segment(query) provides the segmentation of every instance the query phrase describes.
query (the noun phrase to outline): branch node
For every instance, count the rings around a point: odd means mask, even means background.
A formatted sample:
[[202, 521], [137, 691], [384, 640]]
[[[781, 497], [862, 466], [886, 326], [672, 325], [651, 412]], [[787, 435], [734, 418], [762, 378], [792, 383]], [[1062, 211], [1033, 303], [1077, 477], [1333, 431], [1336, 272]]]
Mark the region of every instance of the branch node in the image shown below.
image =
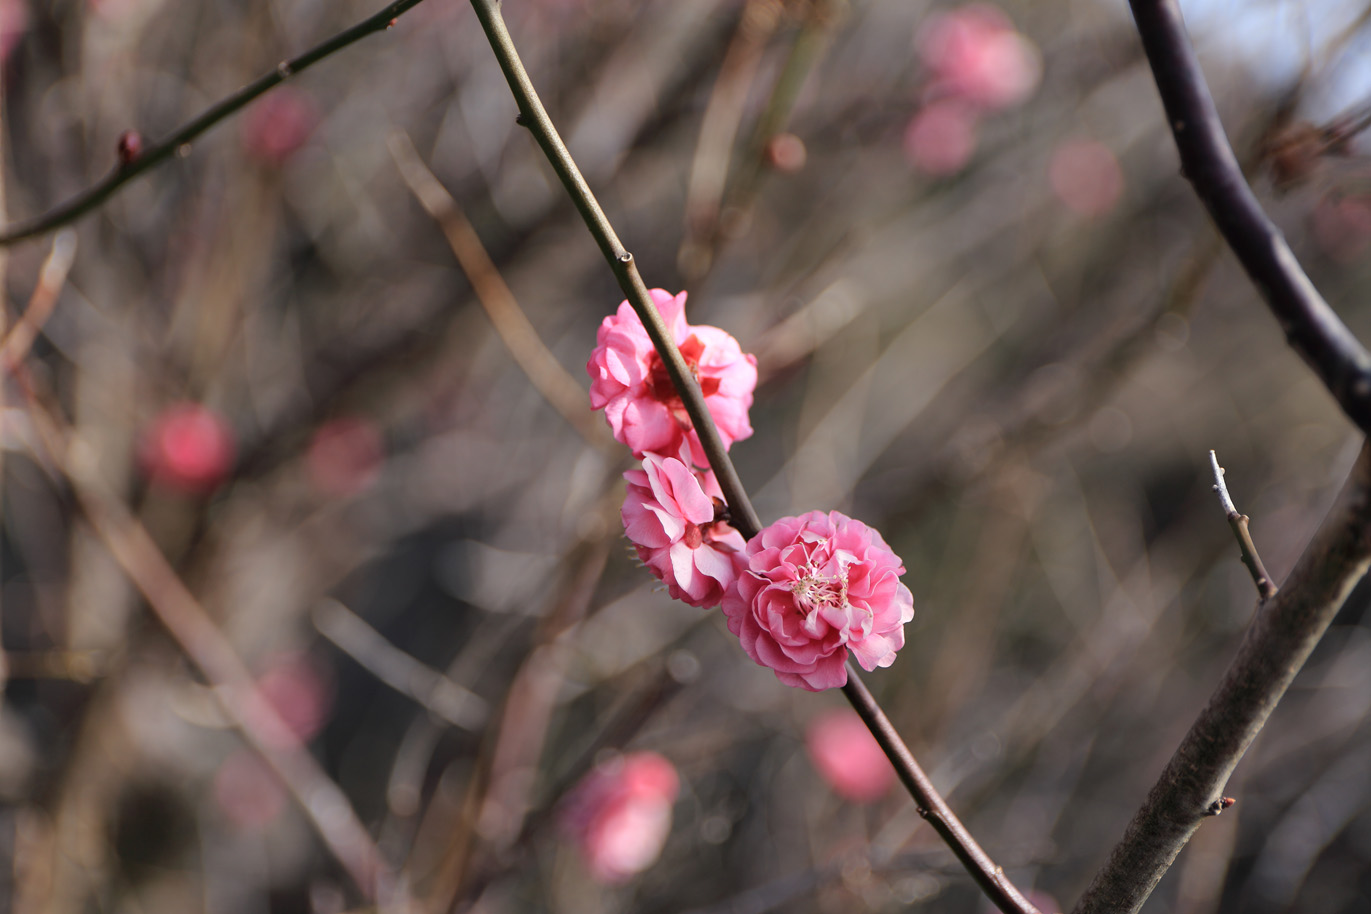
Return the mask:
[[293, 73], [293, 68], [288, 60], [284, 60], [277, 64], [276, 72], [283, 80], [289, 78]]
[[1225, 810], [1233, 806], [1236, 801], [1234, 798], [1225, 796], [1215, 801], [1208, 806], [1205, 812], [1206, 816], [1218, 816]]

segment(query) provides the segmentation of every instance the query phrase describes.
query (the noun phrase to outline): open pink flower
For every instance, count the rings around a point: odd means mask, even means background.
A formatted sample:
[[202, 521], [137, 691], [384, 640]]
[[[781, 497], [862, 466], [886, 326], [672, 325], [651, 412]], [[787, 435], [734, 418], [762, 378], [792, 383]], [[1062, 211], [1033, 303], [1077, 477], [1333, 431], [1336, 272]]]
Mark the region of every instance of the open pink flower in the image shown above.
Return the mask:
[[895, 771], [889, 760], [861, 718], [851, 709], [837, 709], [815, 718], [806, 729], [806, 744], [811, 761], [827, 783], [843, 798], [859, 803], [873, 802], [885, 794], [894, 783]]
[[897, 580], [906, 569], [877, 531], [838, 512], [811, 512], [801, 516], [783, 518], [759, 532], [746, 545], [748, 565], [721, 603], [731, 631], [740, 638], [744, 650], [760, 665], [771, 667], [783, 683], [813, 691], [845, 685], [847, 678], [845, 663], [850, 652], [865, 670], [889, 666], [904, 643], [903, 625], [913, 617], [912, 593]]
[[[643, 325], [627, 301], [623, 301], [616, 314], [604, 319], [597, 335], [597, 345], [586, 367], [591, 379], [590, 398], [593, 409], [604, 409], [614, 436], [640, 456], [647, 452], [675, 454], [683, 440], [689, 441], [694, 464], [704, 466], [708, 464], [692, 424]], [[696, 379], [726, 447], [753, 434], [748, 418], [757, 376], [755, 356], [742, 353], [737, 341], [723, 330], [710, 326], [691, 326], [684, 320], [685, 291], [674, 297], [659, 288], [649, 292]]]
[[662, 756], [652, 752], [638, 752], [617, 758], [594, 769], [571, 793], [561, 815], [561, 827], [578, 845], [593, 878], [603, 883], [619, 883], [648, 868], [659, 856], [671, 829], [672, 809], [679, 790], [679, 778], [673, 765]]
[[718, 605], [745, 565], [743, 554], [745, 543], [740, 533], [724, 522], [716, 522], [714, 497], [723, 498], [712, 472], [691, 470], [689, 450], [683, 442], [676, 457], [664, 457], [651, 453], [643, 455], [643, 468], [623, 474], [629, 485], [621, 512], [626, 534], [649, 569], [666, 584], [672, 597], [702, 608]]

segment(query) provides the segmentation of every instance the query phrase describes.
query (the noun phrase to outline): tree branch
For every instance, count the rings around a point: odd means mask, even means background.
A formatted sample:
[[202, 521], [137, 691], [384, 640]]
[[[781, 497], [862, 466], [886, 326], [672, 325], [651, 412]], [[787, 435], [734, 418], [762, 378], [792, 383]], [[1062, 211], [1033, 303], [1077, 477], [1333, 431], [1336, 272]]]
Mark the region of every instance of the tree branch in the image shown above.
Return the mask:
[[892, 762], [903, 784], [915, 800], [919, 814], [931, 824], [992, 902], [1005, 914], [1039, 914], [1038, 909], [1024, 897], [976, 841], [939, 794], [874, 698], [859, 677], [857, 669], [849, 662], [847, 683], [843, 688], [843, 692]]
[[1260, 609], [1222, 681], [1185, 737], [1109, 859], [1072, 914], [1136, 913], [1203, 820], [1225, 806], [1222, 788], [1351, 591], [1371, 564], [1371, 446], [1365, 445], [1338, 499], [1279, 592]]
[[281, 62], [276, 68], [211, 106], [161, 142], [144, 147], [139, 154], [126, 161], [121, 161], [104, 179], [54, 208], [34, 218], [11, 225], [0, 232], [0, 247], [8, 246], [70, 223], [99, 208], [128, 182], [174, 156], [188, 154], [190, 143], [211, 128], [285, 80], [340, 50], [369, 35], [388, 29], [395, 19], [424, 0], [396, 0], [366, 19], [344, 30], [297, 57]]
[[1371, 434], [1371, 356], [1320, 295], [1299, 264], [1280, 231], [1266, 215], [1246, 181], [1229, 142], [1184, 26], [1178, 0], [1129, 0], [1180, 156], [1182, 169], [1224, 237], [1284, 330], [1289, 345], [1309, 364], [1348, 415], [1362, 430]]
[[700, 391], [659, 313], [653, 304], [631, 253], [623, 246], [563, 142], [541, 102], [522, 63], [501, 14], [498, 0], [472, 0], [473, 6], [519, 107], [518, 123], [528, 128], [548, 159], [615, 274], [623, 293], [642, 321], [690, 417], [728, 505], [733, 525], [748, 539], [762, 527], [721, 440]]
[[1244, 565], [1248, 568], [1259, 594], [1261, 601], [1265, 602], [1277, 594], [1277, 589], [1271, 577], [1264, 566], [1251, 537], [1248, 517], [1238, 512], [1227, 489], [1224, 477], [1225, 471], [1218, 463], [1215, 451], [1210, 450], [1209, 454], [1215, 481], [1213, 488], [1218, 495], [1230, 526], [1238, 542]]
[[[520, 110], [519, 122], [530, 130], [578, 209], [668, 369], [674, 387], [683, 400], [731, 511], [732, 524], [749, 540], [762, 526], [728, 457], [702, 395], [653, 303], [630, 253], [622, 245], [557, 132], [535, 91], [501, 16], [498, 0], [471, 0]], [[858, 670], [849, 663], [847, 684], [842, 690], [877, 739], [925, 817], [973, 875], [989, 897], [1007, 914], [1039, 914], [1038, 910], [1019, 893], [948, 808], [859, 677]]]

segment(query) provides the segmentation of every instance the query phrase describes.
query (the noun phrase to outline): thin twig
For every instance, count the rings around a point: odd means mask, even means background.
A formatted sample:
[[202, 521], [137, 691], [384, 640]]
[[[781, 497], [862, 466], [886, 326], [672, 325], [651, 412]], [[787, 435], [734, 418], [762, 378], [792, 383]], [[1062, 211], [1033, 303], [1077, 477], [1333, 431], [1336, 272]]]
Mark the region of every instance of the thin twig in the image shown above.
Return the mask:
[[358, 615], [337, 600], [327, 598], [315, 607], [311, 617], [316, 630], [381, 682], [419, 704], [432, 714], [460, 728], [474, 732], [487, 721], [489, 710], [487, 703], [477, 695], [396, 647]]
[[74, 231], [68, 230], [59, 233], [54, 239], [51, 249], [40, 270], [39, 279], [23, 314], [7, 332], [0, 346], [0, 373], [7, 373], [26, 357], [44, 324], [51, 315], [74, 259], [77, 245], [77, 237]]
[[1224, 805], [1223, 786], [1352, 590], [1371, 565], [1371, 446], [1365, 445], [1336, 503], [1279, 591], [1257, 615], [1220, 684], [1185, 737], [1109, 859], [1074, 910], [1074, 914], [1137, 912], [1200, 824]]
[[[651, 299], [630, 253], [624, 248], [562, 141], [540, 101], [501, 16], [499, 0], [472, 0], [473, 6], [521, 111], [518, 121], [532, 132], [578, 209], [666, 365], [675, 390], [681, 396], [730, 508], [733, 525], [749, 540], [761, 530], [761, 524], [728, 457], [703, 397]], [[1038, 914], [1037, 909], [1020, 894], [946, 806], [860, 678], [856, 668], [849, 664], [845, 694], [870, 728], [919, 806], [920, 810], [997, 905], [1008, 914]]]
[[1278, 228], [1269, 220], [1245, 179], [1227, 137], [1186, 31], [1178, 0], [1130, 0], [1131, 8], [1179, 151], [1183, 172], [1283, 329], [1290, 346], [1309, 364], [1351, 419], [1365, 432], [1371, 433], [1371, 356], [1312, 285]]
[[127, 161], [121, 161], [106, 178], [43, 214], [9, 227], [0, 234], [0, 246], [7, 246], [72, 222], [100, 207], [128, 182], [172, 157], [188, 155], [192, 141], [280, 83], [363, 38], [389, 28], [396, 18], [424, 0], [396, 0], [371, 16], [346, 29], [298, 56], [281, 62], [276, 68], [211, 106], [160, 142], [144, 146], [138, 155]]
[[1019, 891], [975, 840], [952, 811], [914, 758], [881, 708], [859, 677], [856, 668], [849, 663], [847, 684], [843, 688], [844, 694], [892, 761], [902, 782], [915, 800], [919, 814], [932, 825], [992, 902], [1005, 914], [1038, 914], [1038, 909]]
[[1267, 601], [1277, 593], [1277, 588], [1263, 564], [1250, 534], [1248, 516], [1238, 513], [1225, 484], [1225, 470], [1219, 465], [1215, 451], [1211, 449], [1209, 453], [1212, 471], [1215, 479], [1214, 490], [1218, 495], [1226, 516], [1240, 547], [1243, 564], [1247, 566], [1262, 601]]
[[499, 0], [471, 0], [474, 8], [519, 107], [519, 123], [529, 129], [572, 199], [614, 273], [625, 296], [642, 321], [690, 417], [728, 505], [733, 525], [748, 539], [762, 527], [722, 442], [699, 388], [650, 297], [631, 253], [623, 246], [571, 156], [541, 102], [522, 63], [501, 14]]
[[340, 787], [331, 780], [256, 686], [251, 673], [226, 637], [177, 574], [140, 521], [100, 483], [94, 455], [77, 439], [70, 438], [64, 425], [31, 395], [28, 409], [52, 462], [65, 475], [88, 522], [130, 581], [142, 592], [154, 614], [186, 655], [212, 684], [216, 697], [247, 743], [263, 758], [286, 786], [327, 847], [366, 899], [375, 901], [399, 889], [386, 863]]
[[406, 134], [397, 130], [391, 134], [389, 147], [402, 178], [420, 204], [439, 225], [481, 305], [508, 351], [536, 389], [589, 444], [607, 453], [615, 445], [605, 426], [586, 407], [586, 392], [548, 349], [518, 303], [475, 231], [456, 202], [423, 162]]

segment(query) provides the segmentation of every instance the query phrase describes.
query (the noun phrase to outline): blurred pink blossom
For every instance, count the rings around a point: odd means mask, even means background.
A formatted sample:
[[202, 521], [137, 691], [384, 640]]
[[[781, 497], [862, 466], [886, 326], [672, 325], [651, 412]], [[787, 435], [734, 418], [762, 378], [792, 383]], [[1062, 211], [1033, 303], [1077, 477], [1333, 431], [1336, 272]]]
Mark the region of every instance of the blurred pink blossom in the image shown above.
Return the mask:
[[987, 3], [972, 3], [955, 9], [930, 16], [916, 33], [916, 46], [932, 78], [931, 94], [936, 97], [953, 96], [986, 110], [1001, 110], [1022, 103], [1032, 94], [1041, 79], [1041, 56], [1032, 42], [1015, 30], [1006, 15], [997, 7]]
[[152, 482], [169, 489], [192, 494], [207, 494], [217, 488], [226, 478], [234, 462], [236, 448], [233, 434], [226, 421], [214, 410], [196, 403], [184, 402], [167, 407], [145, 431], [139, 449], [140, 465]]
[[1123, 174], [1116, 156], [1106, 145], [1092, 140], [1071, 140], [1058, 145], [1052, 154], [1049, 164], [1049, 182], [1056, 196], [1072, 213], [1089, 218], [1101, 216], [1112, 210], [1120, 198], [1123, 190]]
[[283, 810], [287, 799], [285, 789], [277, 776], [256, 752], [241, 747], [222, 762], [214, 776], [212, 789], [215, 802], [225, 817], [236, 826], [246, 829], [258, 829], [270, 824]]
[[905, 130], [903, 145], [906, 159], [912, 167], [926, 174], [937, 177], [950, 176], [962, 170], [970, 160], [976, 148], [978, 115], [973, 109], [957, 101], [942, 101], [929, 104], [916, 113]]
[[335, 419], [321, 425], [312, 436], [305, 459], [308, 480], [321, 493], [328, 496], [345, 497], [355, 495], [367, 489], [378, 477], [384, 458], [384, 444], [381, 434], [374, 424], [361, 417], [349, 416]]
[[1311, 218], [1311, 229], [1315, 240], [1331, 259], [1344, 263], [1354, 261], [1363, 255], [1371, 244], [1371, 197], [1346, 196], [1342, 197], [1326, 197], [1314, 208]]
[[290, 86], [279, 86], [254, 103], [247, 113], [243, 123], [242, 139], [246, 153], [258, 161], [271, 166], [281, 166], [306, 143], [317, 125], [318, 119], [316, 108], [308, 95]]
[[713, 499], [723, 497], [712, 471], [693, 472], [688, 449], [683, 442], [676, 457], [663, 457], [650, 453], [643, 455], [643, 468], [623, 474], [629, 485], [621, 512], [626, 534], [649, 569], [666, 584], [672, 597], [702, 608], [718, 605], [745, 565], [743, 536], [728, 524], [714, 521], [715, 507]]
[[29, 27], [28, 9], [24, 0], [0, 0], [0, 67], [4, 64]]
[[320, 670], [306, 653], [298, 652], [283, 652], [272, 657], [256, 683], [259, 695], [275, 712], [288, 729], [288, 734], [268, 734], [277, 744], [292, 745], [307, 742], [317, 734], [328, 720], [332, 702], [332, 690]]
[[[643, 325], [627, 301], [621, 302], [616, 314], [605, 318], [597, 334], [597, 345], [586, 367], [591, 378], [590, 399], [593, 409], [603, 408], [615, 438], [641, 457], [644, 453], [675, 454], [683, 440], [689, 440], [694, 464], [706, 467], [707, 461], [691, 422]], [[684, 321], [685, 291], [674, 297], [662, 289], [652, 289], [650, 295], [699, 385], [726, 448], [753, 433], [748, 416], [757, 379], [756, 357], [742, 352], [736, 340], [724, 331], [708, 325], [692, 326]]]
[[818, 771], [836, 793], [848, 800], [863, 803], [877, 800], [888, 791], [895, 779], [895, 771], [886, 755], [859, 716], [851, 709], [838, 709], [819, 716], [810, 722], [806, 732], [806, 743], [810, 759]]
[[783, 683], [813, 691], [842, 686], [848, 681], [845, 664], [850, 651], [865, 670], [889, 666], [904, 643], [903, 626], [914, 616], [912, 594], [898, 579], [906, 569], [875, 529], [840, 513], [812, 511], [799, 517], [786, 517], [765, 528], [746, 543], [748, 566], [721, 603], [731, 631], [740, 638], [744, 650], [760, 665], [771, 667]]
[[679, 780], [676, 770], [668, 760], [654, 752], [638, 752], [619, 757], [598, 766], [572, 791], [562, 811], [561, 822], [563, 829], [577, 844], [593, 878], [603, 883], [621, 883], [646, 869], [659, 857], [671, 828], [672, 811], [679, 789]]

